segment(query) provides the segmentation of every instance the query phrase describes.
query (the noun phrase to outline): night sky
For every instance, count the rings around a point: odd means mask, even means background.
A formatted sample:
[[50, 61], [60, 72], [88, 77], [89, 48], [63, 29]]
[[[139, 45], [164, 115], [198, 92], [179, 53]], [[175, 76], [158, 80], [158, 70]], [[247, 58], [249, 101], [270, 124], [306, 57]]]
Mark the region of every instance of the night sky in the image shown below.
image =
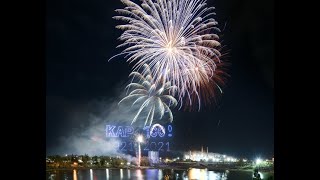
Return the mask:
[[[211, 152], [227, 153], [231, 155], [253, 157], [260, 156], [269, 157], [273, 155], [274, 143], [274, 112], [273, 73], [274, 69], [273, 32], [273, 1], [265, 0], [208, 0], [209, 6], [215, 6], [217, 15], [215, 17], [219, 24], [219, 28], [223, 30], [220, 35], [224, 49], [229, 54], [224, 58], [232, 64], [229, 68], [230, 77], [217, 105], [202, 112], [185, 112], [174, 110], [175, 143], [178, 150], [201, 149], [201, 146], [208, 147]], [[127, 83], [130, 67], [122, 56], [108, 63], [108, 59], [122, 50], [115, 47], [121, 43], [116, 39], [121, 35], [122, 31], [114, 28], [122, 21], [117, 21], [111, 18], [116, 14], [115, 9], [125, 7], [119, 0], [47, 0], [46, 33], [46, 127], [46, 143], [47, 151], [57, 146], [59, 137], [68, 136], [73, 129], [79, 128], [84, 118], [73, 118], [70, 114], [83, 111], [91, 101], [120, 99], [119, 93]]]

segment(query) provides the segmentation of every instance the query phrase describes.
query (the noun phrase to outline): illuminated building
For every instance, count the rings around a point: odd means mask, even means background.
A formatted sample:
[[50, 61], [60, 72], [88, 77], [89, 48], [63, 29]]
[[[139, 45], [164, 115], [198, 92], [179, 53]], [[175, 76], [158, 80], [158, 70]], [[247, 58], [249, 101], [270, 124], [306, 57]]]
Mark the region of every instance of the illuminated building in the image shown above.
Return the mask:
[[157, 151], [149, 151], [148, 154], [148, 159], [150, 163], [151, 164], [155, 164], [159, 163], [159, 152]]
[[202, 146], [201, 151], [189, 151], [189, 153], [185, 153], [184, 157], [185, 159], [189, 159], [193, 161], [197, 161], [214, 162], [237, 162], [238, 160], [236, 158], [217, 153], [209, 153], [208, 148], [207, 146], [207, 152], [205, 153], [203, 152], [203, 148]]

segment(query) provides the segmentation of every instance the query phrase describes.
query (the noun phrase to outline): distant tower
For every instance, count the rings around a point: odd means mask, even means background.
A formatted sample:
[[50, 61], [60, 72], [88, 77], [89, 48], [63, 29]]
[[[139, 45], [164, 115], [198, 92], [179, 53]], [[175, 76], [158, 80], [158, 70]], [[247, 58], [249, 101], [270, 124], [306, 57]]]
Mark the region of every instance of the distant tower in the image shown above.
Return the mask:
[[207, 158], [208, 156], [208, 146], [207, 148]]
[[201, 148], [201, 158], [199, 159], [204, 159], [203, 146]]

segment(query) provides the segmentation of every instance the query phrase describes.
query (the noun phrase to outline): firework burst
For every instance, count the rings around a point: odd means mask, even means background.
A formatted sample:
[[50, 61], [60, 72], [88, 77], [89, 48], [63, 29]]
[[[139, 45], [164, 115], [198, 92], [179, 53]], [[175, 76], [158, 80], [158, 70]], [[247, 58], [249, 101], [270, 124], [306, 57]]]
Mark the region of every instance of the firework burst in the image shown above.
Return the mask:
[[133, 81], [125, 88], [128, 88], [128, 95], [119, 102], [119, 104], [125, 101], [132, 102], [132, 106], [136, 105], [140, 106], [139, 107], [138, 111], [134, 117], [131, 124], [135, 122], [142, 113], [143, 112], [148, 112], [145, 121], [144, 125], [145, 127], [149, 121], [150, 126], [155, 118], [156, 120], [156, 114], [158, 119], [162, 119], [165, 113], [169, 113], [169, 121], [173, 121], [173, 116], [170, 107], [174, 108], [178, 102], [174, 97], [170, 95], [170, 91], [174, 91], [176, 87], [172, 86], [170, 82], [166, 82], [164, 78], [153, 78], [150, 68], [147, 64], [145, 64], [142, 73], [137, 72], [133, 72], [129, 75], [133, 77]]
[[182, 106], [184, 102], [187, 106], [192, 106], [196, 99], [199, 109], [202, 99], [214, 96], [211, 89], [219, 84], [214, 82], [217, 69], [221, 54], [217, 48], [220, 46], [219, 37], [213, 32], [220, 32], [216, 26], [217, 22], [211, 17], [215, 14], [212, 7], [206, 7], [206, 0], [142, 0], [142, 4], [139, 5], [129, 0], [121, 0], [127, 7], [115, 10], [121, 15], [113, 17], [116, 19], [125, 21], [127, 24], [116, 26], [124, 31], [119, 40], [125, 41], [117, 47], [126, 47], [122, 53], [115, 56], [125, 54], [128, 62], [133, 64], [133, 71], [139, 71], [145, 64], [149, 64], [150, 68], [150, 76], [163, 79], [171, 83], [178, 88], [172, 91], [172, 95], [177, 97]]

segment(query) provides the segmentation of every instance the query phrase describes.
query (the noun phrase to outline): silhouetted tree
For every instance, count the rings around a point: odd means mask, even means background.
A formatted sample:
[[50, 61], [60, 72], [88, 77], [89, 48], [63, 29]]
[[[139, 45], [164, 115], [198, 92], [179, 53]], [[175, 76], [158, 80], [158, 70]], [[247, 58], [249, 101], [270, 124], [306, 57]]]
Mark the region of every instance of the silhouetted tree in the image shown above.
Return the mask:
[[141, 157], [141, 160], [140, 165], [143, 166], [149, 166], [150, 165], [149, 161], [147, 157]]

